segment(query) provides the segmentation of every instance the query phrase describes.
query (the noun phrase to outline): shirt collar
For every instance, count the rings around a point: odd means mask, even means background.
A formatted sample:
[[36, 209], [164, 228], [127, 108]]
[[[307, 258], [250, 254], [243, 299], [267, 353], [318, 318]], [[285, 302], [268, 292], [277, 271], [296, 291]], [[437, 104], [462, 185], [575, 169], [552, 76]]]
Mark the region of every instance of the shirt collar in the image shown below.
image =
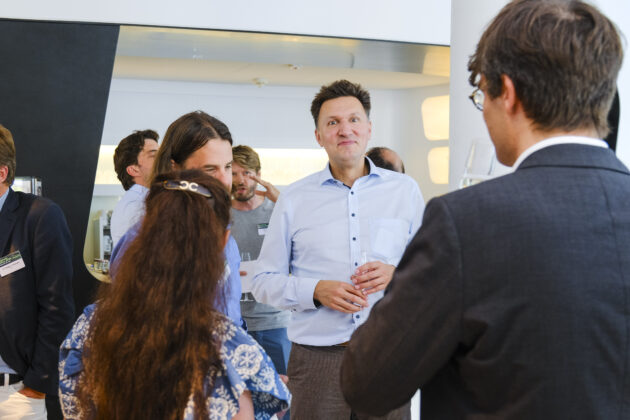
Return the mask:
[[516, 161], [512, 166], [515, 171], [525, 159], [537, 151], [547, 147], [562, 144], [577, 144], [608, 148], [608, 146], [606, 142], [602, 140], [589, 137], [577, 136], [558, 136], [545, 139], [536, 143], [523, 151]]
[[9, 187], [1, 197], [0, 195], [0, 211], [1, 211], [8, 196], [10, 188]]
[[[339, 182], [333, 176], [330, 167], [330, 163], [328, 163], [324, 169], [320, 173], [318, 185], [322, 185], [326, 183], [332, 183]], [[365, 157], [369, 165], [369, 173], [365, 177], [369, 178], [375, 176], [383, 177], [383, 169], [378, 167], [367, 157]]]
[[130, 190], [132, 190], [142, 193], [148, 192], [149, 189], [139, 184], [133, 184], [130, 188]]

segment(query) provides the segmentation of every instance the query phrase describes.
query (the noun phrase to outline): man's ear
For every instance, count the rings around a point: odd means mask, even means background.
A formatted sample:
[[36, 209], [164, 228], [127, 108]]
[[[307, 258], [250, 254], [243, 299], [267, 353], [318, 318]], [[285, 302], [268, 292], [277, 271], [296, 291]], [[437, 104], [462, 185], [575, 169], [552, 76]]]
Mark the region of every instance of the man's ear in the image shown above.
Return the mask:
[[521, 104], [519, 99], [516, 94], [514, 83], [510, 77], [504, 74], [501, 75], [502, 83], [502, 89], [501, 96], [504, 102], [504, 106], [506, 110], [510, 113], [514, 113], [518, 108]]
[[137, 165], [133, 164], [135, 165], [131, 165], [127, 166], [126, 171], [132, 178], [136, 177], [141, 175]]
[[318, 130], [317, 127], [314, 132], [315, 134], [316, 139], [318, 143], [321, 146], [319, 147], [323, 147]]

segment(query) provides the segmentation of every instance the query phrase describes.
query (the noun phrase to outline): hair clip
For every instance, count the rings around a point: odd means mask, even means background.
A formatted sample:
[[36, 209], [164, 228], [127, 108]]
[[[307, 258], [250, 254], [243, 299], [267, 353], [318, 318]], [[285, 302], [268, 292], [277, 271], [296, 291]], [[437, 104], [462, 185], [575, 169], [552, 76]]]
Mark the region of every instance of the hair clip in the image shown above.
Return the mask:
[[207, 198], [211, 198], [213, 197], [209, 190], [205, 187], [200, 185], [195, 182], [191, 182], [184, 180], [165, 180], [163, 183], [163, 188], [170, 190], [174, 190], [189, 191], [198, 194]]

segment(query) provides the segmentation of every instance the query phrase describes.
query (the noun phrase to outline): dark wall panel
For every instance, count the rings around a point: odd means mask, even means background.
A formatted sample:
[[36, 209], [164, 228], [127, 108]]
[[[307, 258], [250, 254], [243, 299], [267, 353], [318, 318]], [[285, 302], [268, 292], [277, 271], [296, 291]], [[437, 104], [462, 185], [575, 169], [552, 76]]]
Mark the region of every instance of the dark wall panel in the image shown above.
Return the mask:
[[118, 25], [103, 25], [0, 20], [0, 123], [12, 131], [16, 145], [18, 176], [41, 176], [43, 183], [43, 195], [58, 203], [65, 213], [74, 241], [74, 277], [73, 281], [77, 314], [91, 300], [98, 283], [87, 271], [83, 262], [83, 251], [100, 145], [119, 30]]

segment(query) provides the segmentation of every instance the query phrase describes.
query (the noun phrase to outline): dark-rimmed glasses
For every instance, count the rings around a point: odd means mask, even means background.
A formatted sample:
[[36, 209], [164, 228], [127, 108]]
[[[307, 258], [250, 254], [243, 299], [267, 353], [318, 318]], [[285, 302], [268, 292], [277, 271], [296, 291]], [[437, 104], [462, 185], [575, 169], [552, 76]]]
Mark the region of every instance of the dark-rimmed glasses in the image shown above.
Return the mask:
[[480, 88], [476, 88], [469, 97], [473, 103], [476, 108], [481, 111], [483, 111], [483, 107], [484, 99], [485, 96], [483, 92]]

